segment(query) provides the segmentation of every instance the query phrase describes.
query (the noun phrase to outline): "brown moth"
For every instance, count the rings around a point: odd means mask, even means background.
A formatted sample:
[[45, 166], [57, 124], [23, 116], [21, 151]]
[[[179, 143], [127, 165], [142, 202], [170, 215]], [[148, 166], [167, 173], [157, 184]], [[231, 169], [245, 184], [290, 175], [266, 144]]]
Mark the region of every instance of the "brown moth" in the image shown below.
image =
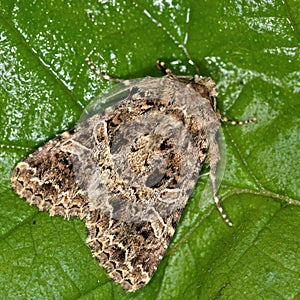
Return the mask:
[[210, 175], [216, 206], [227, 224], [232, 225], [220, 205], [217, 193], [216, 172], [220, 156], [216, 136], [222, 120], [235, 124], [244, 124], [255, 120], [255, 118], [241, 122], [231, 121], [217, 112], [215, 83], [210, 77], [197, 77], [175, 76], [162, 62], [158, 61], [157, 66], [166, 74], [161, 78], [148, 77], [134, 80], [116, 79], [102, 73], [87, 59], [90, 68], [97, 74], [105, 79], [123, 84], [123, 88], [115, 94], [122, 100], [91, 116], [74, 127], [51, 140], [17, 165], [11, 179], [13, 189], [23, 198], [43, 211], [49, 211], [51, 216], [58, 215], [68, 218], [74, 217], [85, 218], [88, 233], [87, 242], [94, 256], [108, 273], [111, 278], [125, 289], [132, 292], [146, 285], [152, 277], [165, 252], [174, 233], [183, 210], [193, 189], [206, 156], [209, 157]]

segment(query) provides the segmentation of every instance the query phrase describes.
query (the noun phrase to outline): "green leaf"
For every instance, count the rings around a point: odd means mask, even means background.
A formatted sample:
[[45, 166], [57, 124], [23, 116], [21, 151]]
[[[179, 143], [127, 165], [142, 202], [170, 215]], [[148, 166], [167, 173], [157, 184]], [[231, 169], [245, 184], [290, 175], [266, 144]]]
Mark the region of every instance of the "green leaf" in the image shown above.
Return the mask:
[[[0, 57], [1, 74], [0, 155], [0, 299], [211, 299], [295, 299], [300, 296], [299, 168], [299, 108], [300, 76], [299, 65], [300, 14], [298, 1], [232, 1], [159, 1], [56, 1], [2, 1], [0, 19], [1, 32]], [[238, 127], [224, 124], [222, 132], [225, 138], [219, 192], [225, 209], [235, 226], [228, 228], [217, 212], [207, 191], [209, 184], [206, 177], [201, 177], [178, 226], [175, 236], [151, 283], [131, 295], [112, 282], [94, 259], [85, 243], [86, 232], [83, 221], [77, 219], [67, 220], [40, 212], [15, 195], [10, 186], [10, 177], [15, 164], [56, 135], [76, 124], [84, 108], [94, 96], [106, 91], [112, 84], [94, 76], [83, 62], [88, 55], [101, 69], [113, 76], [128, 79], [149, 76], [161, 76], [155, 65], [156, 58], [165, 60], [177, 74], [192, 74], [200, 70], [202, 75], [211, 76], [218, 84], [220, 110], [230, 118], [245, 119], [256, 116], [258, 122]]]

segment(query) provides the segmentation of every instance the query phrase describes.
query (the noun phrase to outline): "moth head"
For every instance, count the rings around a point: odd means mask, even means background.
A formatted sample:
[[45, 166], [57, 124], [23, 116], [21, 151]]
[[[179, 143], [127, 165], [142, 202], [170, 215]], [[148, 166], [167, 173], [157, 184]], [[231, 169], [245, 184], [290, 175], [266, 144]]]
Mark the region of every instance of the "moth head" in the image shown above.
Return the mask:
[[215, 88], [216, 86], [215, 82], [209, 77], [203, 77], [196, 74], [193, 78], [189, 84], [194, 90], [209, 101], [214, 111], [217, 111], [217, 103], [216, 98], [218, 94]]

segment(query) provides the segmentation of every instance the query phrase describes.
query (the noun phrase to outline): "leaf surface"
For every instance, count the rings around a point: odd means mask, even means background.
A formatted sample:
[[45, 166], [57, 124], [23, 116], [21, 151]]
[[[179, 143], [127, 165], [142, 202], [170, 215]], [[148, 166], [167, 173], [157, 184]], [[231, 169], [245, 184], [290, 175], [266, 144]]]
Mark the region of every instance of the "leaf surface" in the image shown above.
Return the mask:
[[[42, 2], [14, 1], [2, 1], [0, 19], [1, 36], [0, 53], [1, 112], [0, 117], [0, 273], [1, 299], [201, 299], [291, 299], [299, 297], [300, 260], [299, 203], [299, 123], [300, 61], [299, 57], [300, 14], [298, 1], [226, 1], [152, 1], [63, 1], [59, 0]], [[40, 212], [15, 195], [10, 186], [10, 177], [15, 164], [53, 137], [76, 124], [84, 108], [96, 95], [106, 92], [112, 84], [94, 76], [83, 62], [89, 55], [100, 69], [115, 77], [127, 79], [161, 75], [155, 66], [156, 59], [164, 60], [178, 74], [192, 75], [196, 72], [212, 77], [218, 84], [218, 104], [220, 110], [233, 119], [246, 119], [256, 115], [257, 123], [238, 127], [224, 124], [222, 131], [224, 138], [219, 191], [225, 210], [235, 225], [229, 229], [219, 215], [208, 192], [209, 184], [207, 177], [201, 177], [178, 226], [176, 233], [162, 262], [150, 283], [133, 294], [128, 294], [112, 282], [93, 258], [85, 242], [86, 233], [83, 221], [77, 219], [67, 220]]]

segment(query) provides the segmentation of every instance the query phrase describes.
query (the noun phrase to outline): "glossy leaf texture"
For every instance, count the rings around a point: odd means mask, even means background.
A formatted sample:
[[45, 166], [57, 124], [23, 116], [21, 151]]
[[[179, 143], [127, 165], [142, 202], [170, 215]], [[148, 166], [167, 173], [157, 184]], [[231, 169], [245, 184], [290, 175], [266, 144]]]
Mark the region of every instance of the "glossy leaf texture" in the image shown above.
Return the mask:
[[[300, 21], [299, 5], [297, 1], [232, 1], [99, 1], [6, 1], [1, 2], [0, 29], [0, 108], [0, 295], [1, 299], [240, 299], [291, 299], [299, 297], [300, 244], [299, 169], [300, 61], [299, 57]], [[178, 226], [177, 231], [163, 260], [150, 283], [133, 294], [128, 294], [110, 280], [94, 259], [85, 243], [86, 232], [83, 221], [77, 219], [67, 220], [40, 212], [18, 197], [10, 188], [10, 175], [17, 162], [55, 136], [76, 124], [85, 108], [95, 96], [107, 92], [112, 83], [99, 79], [89, 70], [84, 61], [89, 55], [100, 69], [115, 77], [130, 79], [148, 76], [162, 76], [155, 66], [156, 59], [164, 60], [177, 74], [192, 75], [196, 72], [213, 78], [218, 84], [218, 108], [230, 118], [245, 119], [256, 116], [258, 122], [240, 127], [223, 124], [224, 147], [219, 191], [224, 207], [234, 224], [233, 228], [228, 228], [215, 209], [209, 190], [208, 176], [201, 177]]]

